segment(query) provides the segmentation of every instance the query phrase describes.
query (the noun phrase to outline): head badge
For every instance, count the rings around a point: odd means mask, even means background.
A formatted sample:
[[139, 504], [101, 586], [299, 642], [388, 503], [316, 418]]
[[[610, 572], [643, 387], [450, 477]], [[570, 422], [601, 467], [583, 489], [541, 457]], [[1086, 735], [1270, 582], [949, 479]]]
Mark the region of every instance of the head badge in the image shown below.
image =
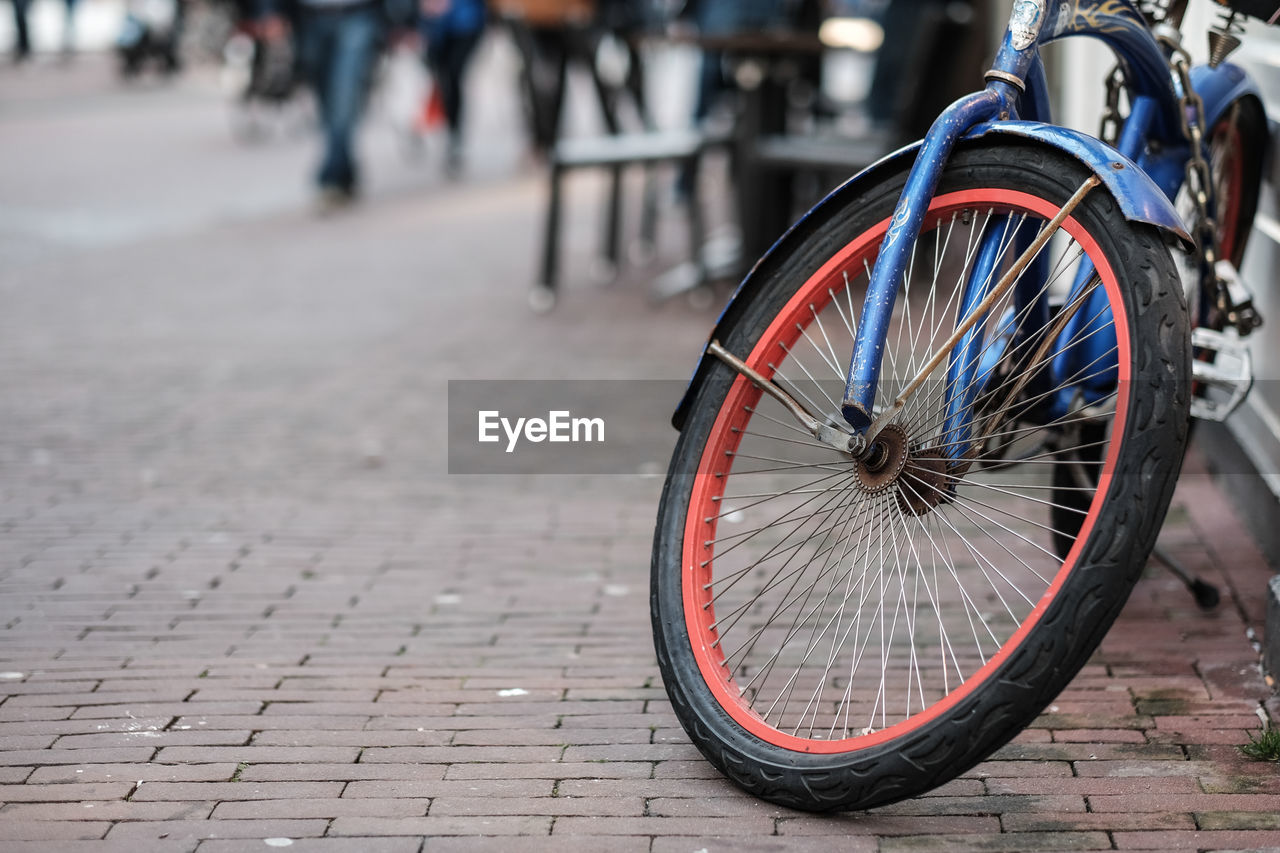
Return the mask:
[[1044, 0], [1016, 0], [1010, 22], [1012, 45], [1015, 50], [1024, 50], [1035, 42], [1039, 35], [1044, 18]]

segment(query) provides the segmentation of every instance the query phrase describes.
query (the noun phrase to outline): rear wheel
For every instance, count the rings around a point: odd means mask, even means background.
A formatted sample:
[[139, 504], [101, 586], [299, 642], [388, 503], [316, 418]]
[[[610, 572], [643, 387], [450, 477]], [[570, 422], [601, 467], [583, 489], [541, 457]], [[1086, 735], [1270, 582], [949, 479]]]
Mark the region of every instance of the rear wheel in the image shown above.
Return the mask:
[[[655, 538], [651, 600], [658, 659], [674, 708], [695, 745], [732, 780], [765, 799], [803, 809], [867, 808], [920, 793], [970, 768], [1026, 725], [1083, 664], [1115, 617], [1149, 553], [1176, 479], [1186, 433], [1187, 333], [1178, 277], [1157, 231], [1125, 220], [1106, 191], [1098, 187], [1073, 213], [1047, 247], [1046, 282], [1022, 282], [977, 325], [970, 354], [982, 367], [967, 374], [943, 363], [884, 432], [873, 455], [857, 460], [814, 441], [776, 402], [723, 365], [717, 365], [694, 399], [669, 470]], [[837, 425], [844, 370], [874, 262], [904, 180], [901, 176], [827, 207], [767, 258], [725, 347]], [[952, 332], [984, 233], [999, 235], [998, 259], [987, 286], [1013, 263], [1018, 229], [1041, 229], [1088, 176], [1076, 161], [1038, 146], [962, 148], [948, 166], [898, 296], [885, 352], [877, 409], [884, 408]], [[1070, 345], [1081, 352], [1067, 371], [1049, 366], [1060, 346], [1032, 306], [1059, 301], [1085, 258], [1097, 270], [1085, 290], [1102, 293], [1116, 325], [1112, 336], [1089, 316]], [[944, 403], [961, 380], [966, 418], [949, 417]], [[1058, 483], [1059, 473], [1085, 464], [1092, 473], [1071, 486]], [[1087, 309], [1079, 298], [1054, 309], [1063, 321]], [[1063, 533], [1072, 540], [1064, 556], [1057, 548]], [[1054, 499], [1066, 489], [1074, 496], [1071, 505]]]

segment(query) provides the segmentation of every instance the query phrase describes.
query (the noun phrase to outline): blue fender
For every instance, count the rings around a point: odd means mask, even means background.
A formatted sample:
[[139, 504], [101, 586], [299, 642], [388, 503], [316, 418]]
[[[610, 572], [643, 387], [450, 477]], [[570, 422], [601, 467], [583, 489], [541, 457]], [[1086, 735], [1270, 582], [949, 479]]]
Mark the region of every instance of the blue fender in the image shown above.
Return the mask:
[[[1173, 204], [1144, 171], [1109, 145], [1087, 134], [1055, 125], [1028, 121], [1001, 121], [978, 124], [965, 136], [966, 140], [1005, 136], [1019, 137], [1049, 145], [1071, 155], [1095, 172], [1116, 201], [1125, 219], [1150, 224], [1165, 231], [1188, 247], [1193, 245]], [[833, 191], [795, 223], [756, 263], [737, 288], [722, 312], [708, 339], [724, 341], [740, 319], [749, 296], [758, 290], [766, 276], [762, 272], [778, 262], [781, 246], [806, 237], [811, 226], [824, 218], [823, 214], [840, 208], [868, 188], [909, 169], [923, 143], [916, 142], [886, 156], [856, 175]], [[678, 431], [683, 428], [691, 400], [705, 380], [710, 369], [705, 346], [687, 387], [672, 417], [672, 424]]]
[[1200, 96], [1204, 104], [1207, 125], [1211, 127], [1223, 114], [1231, 104], [1243, 97], [1252, 97], [1262, 104], [1260, 91], [1255, 83], [1243, 69], [1231, 63], [1224, 63], [1216, 68], [1203, 65], [1192, 67], [1190, 74], [1193, 88]]

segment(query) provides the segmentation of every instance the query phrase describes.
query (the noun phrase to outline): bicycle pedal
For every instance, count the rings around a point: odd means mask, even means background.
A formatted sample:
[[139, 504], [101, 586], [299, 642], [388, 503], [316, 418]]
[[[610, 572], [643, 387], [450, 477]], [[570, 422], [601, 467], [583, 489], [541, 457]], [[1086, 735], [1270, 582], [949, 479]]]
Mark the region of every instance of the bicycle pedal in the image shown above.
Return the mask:
[[1235, 327], [1241, 337], [1246, 336], [1262, 324], [1262, 319], [1253, 304], [1252, 292], [1244, 282], [1237, 269], [1230, 261], [1222, 260], [1215, 265], [1215, 273], [1219, 280], [1219, 284], [1225, 303], [1222, 307], [1228, 322]]
[[1253, 383], [1252, 359], [1247, 345], [1233, 332], [1223, 332], [1205, 328], [1195, 328], [1191, 334], [1194, 357], [1192, 362], [1193, 390], [1191, 405], [1192, 417], [1222, 423], [1243, 402]]

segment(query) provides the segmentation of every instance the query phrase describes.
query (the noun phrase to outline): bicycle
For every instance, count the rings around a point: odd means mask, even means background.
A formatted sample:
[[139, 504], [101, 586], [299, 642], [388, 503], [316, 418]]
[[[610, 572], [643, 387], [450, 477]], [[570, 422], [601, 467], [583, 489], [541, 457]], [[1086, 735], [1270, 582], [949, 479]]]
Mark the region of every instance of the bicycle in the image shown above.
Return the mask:
[[[1256, 89], [1245, 73], [1226, 61], [1244, 14], [1276, 22], [1280, 3], [1229, 2], [1212, 34], [1213, 62], [1193, 69], [1180, 40], [1187, 0], [1017, 0], [985, 88], [946, 109], [924, 140], [881, 161], [840, 187], [791, 228], [746, 277], [718, 321], [672, 422], [681, 431], [663, 491], [653, 550], [651, 607], [658, 662], [675, 712], [696, 747], [734, 783], [765, 800], [805, 810], [870, 808], [922, 793], [971, 768], [1023, 729], [1075, 675], [1113, 623], [1151, 553], [1185, 453], [1190, 414], [1222, 420], [1245, 396], [1252, 376], [1240, 338], [1261, 322], [1236, 272], [1258, 197], [1267, 124]], [[1107, 141], [1052, 124], [1040, 45], [1081, 34], [1103, 39], [1120, 59], [1108, 85]], [[1179, 272], [1171, 248], [1189, 258]]]

